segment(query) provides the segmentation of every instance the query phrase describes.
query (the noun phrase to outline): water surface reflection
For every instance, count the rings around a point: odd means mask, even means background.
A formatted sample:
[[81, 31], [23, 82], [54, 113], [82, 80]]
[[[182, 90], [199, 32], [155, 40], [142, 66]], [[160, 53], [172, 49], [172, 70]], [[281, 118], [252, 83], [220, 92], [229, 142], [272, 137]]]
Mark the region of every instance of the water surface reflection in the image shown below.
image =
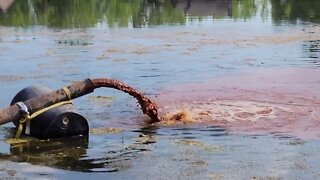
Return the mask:
[[315, 66], [320, 66], [320, 40], [315, 40], [311, 41], [307, 41], [303, 43], [303, 50], [306, 56], [302, 57], [303, 60]]
[[189, 22], [200, 21], [207, 18], [214, 19], [224, 19], [245, 20], [257, 17], [265, 20], [271, 17], [275, 24], [280, 24], [284, 22], [295, 23], [300, 21], [313, 22], [318, 23], [320, 14], [319, 11], [320, 4], [318, 1], [308, 0], [301, 2], [287, 0], [283, 1], [271, 0], [261, 0], [257, 1], [247, 0], [166, 0], [103, 0], [82, 1], [76, 0], [62, 0], [58, 1], [50, 0], [0, 0], [0, 25], [5, 26], [10, 26], [25, 27], [38, 25], [58, 28], [93, 27], [97, 25], [103, 25], [107, 24], [108, 27], [151, 27], [157, 25], [184, 25]]

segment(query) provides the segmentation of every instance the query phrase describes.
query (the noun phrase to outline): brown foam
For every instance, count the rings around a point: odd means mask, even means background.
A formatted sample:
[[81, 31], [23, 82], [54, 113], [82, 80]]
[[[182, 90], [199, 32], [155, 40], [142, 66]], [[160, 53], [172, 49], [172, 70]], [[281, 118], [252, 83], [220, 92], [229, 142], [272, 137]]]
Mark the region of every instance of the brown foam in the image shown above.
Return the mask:
[[186, 124], [190, 123], [195, 122], [195, 121], [192, 116], [190, 111], [185, 109], [180, 111], [178, 110], [175, 112], [166, 114], [162, 117], [162, 121], [159, 123], [162, 125], [167, 125], [165, 126], [171, 125], [182, 124]]

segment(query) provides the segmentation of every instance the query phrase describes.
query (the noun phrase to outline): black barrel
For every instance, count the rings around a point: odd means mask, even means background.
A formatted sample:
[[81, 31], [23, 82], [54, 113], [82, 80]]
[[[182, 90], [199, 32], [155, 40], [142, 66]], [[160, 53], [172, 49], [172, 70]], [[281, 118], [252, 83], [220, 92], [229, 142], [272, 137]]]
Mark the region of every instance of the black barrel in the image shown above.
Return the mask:
[[[75, 112], [72, 104], [67, 104], [56, 108], [49, 110], [38, 116], [30, 121], [30, 131], [28, 135], [41, 139], [56, 138], [81, 135], [88, 135], [89, 129], [87, 120], [81, 115]], [[25, 88], [18, 93], [12, 100], [11, 105], [12, 105], [18, 102], [22, 102], [32, 98], [46, 94], [54, 91], [46, 87], [38, 86], [32, 86]], [[14, 120], [13, 122], [18, 129], [19, 122]], [[24, 123], [22, 134], [25, 134], [26, 125]]]

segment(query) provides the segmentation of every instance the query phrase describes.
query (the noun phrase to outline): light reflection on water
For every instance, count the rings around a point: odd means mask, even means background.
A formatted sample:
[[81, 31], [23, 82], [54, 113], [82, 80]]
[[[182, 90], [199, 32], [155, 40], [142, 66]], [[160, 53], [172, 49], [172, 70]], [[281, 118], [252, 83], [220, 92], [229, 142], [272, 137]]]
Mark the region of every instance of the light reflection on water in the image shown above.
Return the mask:
[[[155, 98], [160, 89], [175, 84], [205, 80], [206, 78], [222, 76], [242, 71], [246, 69], [295, 66], [309, 68], [319, 66], [319, 12], [320, 2], [313, 1], [233, 0], [190, 1], [174, 0], [169, 1], [139, 0], [78, 1], [74, 0], [56, 1], [18, 0], [14, 1], [1, 1], [0, 24], [0, 82], [2, 86], [0, 90], [0, 107], [7, 106], [16, 92], [25, 87], [34, 84], [43, 84], [55, 89], [68, 84], [72, 81], [93, 77], [109, 77], [119, 79]], [[196, 178], [217, 178], [228, 179], [257, 177], [286, 178], [305, 178], [314, 179], [319, 176], [316, 170], [320, 162], [316, 155], [319, 150], [319, 141], [305, 141], [279, 134], [269, 135], [238, 135], [220, 127], [198, 125], [171, 127], [152, 127], [144, 128], [140, 111], [131, 98], [114, 90], [96, 90], [95, 95], [111, 97], [107, 104], [91, 101], [89, 96], [75, 101], [75, 105], [89, 120], [90, 128], [115, 127], [124, 128], [123, 132], [112, 134], [90, 135], [89, 139], [81, 138], [45, 141], [33, 140], [22, 148], [12, 148], [4, 142], [12, 130], [12, 123], [0, 128], [0, 156], [1, 160], [0, 173], [4, 177], [11, 177], [11, 170], [17, 171], [13, 177], [38, 177], [62, 179], [73, 177], [78, 178], [93, 178], [91, 174], [82, 172], [95, 172], [94, 176], [99, 178], [126, 179], [144, 179], [156, 177], [171, 178], [189, 177]], [[41, 173], [32, 169], [50, 167]], [[22, 161], [32, 164], [30, 169], [26, 166]], [[8, 2], [6, 7], [2, 2]]]
[[302, 58], [306, 62], [318, 67], [319, 65], [320, 67], [320, 40], [314, 40], [312, 41], [307, 41], [303, 43], [303, 50], [305, 54]]

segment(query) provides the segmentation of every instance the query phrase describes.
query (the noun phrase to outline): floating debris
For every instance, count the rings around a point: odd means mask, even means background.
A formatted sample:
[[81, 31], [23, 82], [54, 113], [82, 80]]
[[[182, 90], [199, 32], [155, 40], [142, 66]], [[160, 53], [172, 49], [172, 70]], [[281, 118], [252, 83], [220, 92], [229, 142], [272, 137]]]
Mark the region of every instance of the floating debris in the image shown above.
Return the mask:
[[287, 144], [294, 146], [302, 145], [305, 144], [305, 141], [298, 139], [291, 141]]
[[97, 135], [111, 134], [115, 134], [120, 133], [124, 130], [123, 129], [117, 128], [91, 128], [90, 133], [90, 134]]
[[134, 140], [139, 144], [149, 144], [156, 143], [156, 136], [149, 135], [139, 134], [139, 137]]
[[24, 139], [10, 138], [6, 140], [7, 143], [14, 146], [15, 145], [23, 144], [28, 142], [28, 140]]
[[14, 75], [0, 75], [0, 82], [6, 82], [17, 81], [25, 79], [25, 77]]
[[200, 147], [204, 149], [205, 151], [213, 153], [215, 152], [219, 152], [224, 151], [226, 150], [225, 146], [221, 145], [209, 145], [202, 142], [193, 140], [185, 139], [176, 139], [174, 142], [178, 144], [191, 146]]
[[57, 42], [58, 44], [62, 44], [72, 46], [83, 46], [92, 45], [95, 43], [91, 43], [85, 40], [79, 40], [81, 39], [75, 40], [69, 39], [71, 40], [58, 40]]

